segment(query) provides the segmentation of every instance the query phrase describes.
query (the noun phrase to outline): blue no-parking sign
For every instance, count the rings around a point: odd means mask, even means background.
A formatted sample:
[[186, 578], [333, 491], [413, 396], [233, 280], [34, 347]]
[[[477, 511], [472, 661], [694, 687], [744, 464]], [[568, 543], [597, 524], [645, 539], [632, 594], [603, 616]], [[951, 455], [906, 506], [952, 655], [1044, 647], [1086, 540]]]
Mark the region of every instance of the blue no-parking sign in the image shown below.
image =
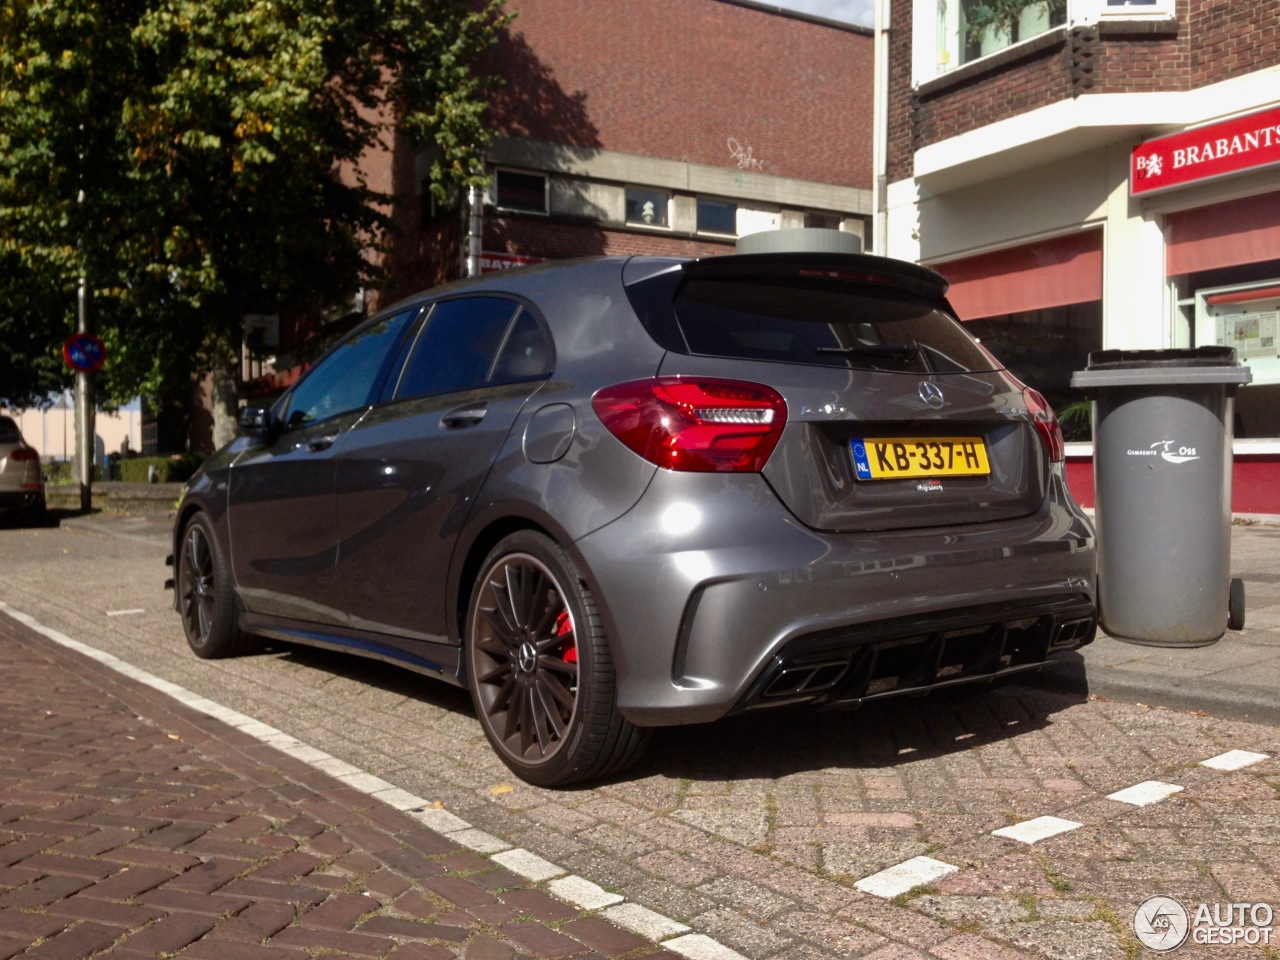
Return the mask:
[[63, 356], [68, 365], [77, 371], [91, 373], [102, 368], [106, 354], [104, 343], [97, 337], [87, 333], [78, 333], [65, 340], [63, 347]]

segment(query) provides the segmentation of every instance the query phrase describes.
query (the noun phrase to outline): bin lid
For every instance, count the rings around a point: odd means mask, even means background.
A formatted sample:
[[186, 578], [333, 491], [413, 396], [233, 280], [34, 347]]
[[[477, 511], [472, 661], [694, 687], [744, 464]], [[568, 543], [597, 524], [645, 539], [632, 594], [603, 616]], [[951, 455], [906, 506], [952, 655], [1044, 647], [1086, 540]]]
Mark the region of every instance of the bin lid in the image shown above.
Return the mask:
[[1070, 386], [1085, 389], [1099, 387], [1205, 384], [1242, 385], [1253, 381], [1250, 368], [1237, 362], [1235, 348], [1223, 346], [1203, 346], [1194, 348], [1121, 350], [1113, 349], [1090, 352], [1087, 369], [1073, 373]]

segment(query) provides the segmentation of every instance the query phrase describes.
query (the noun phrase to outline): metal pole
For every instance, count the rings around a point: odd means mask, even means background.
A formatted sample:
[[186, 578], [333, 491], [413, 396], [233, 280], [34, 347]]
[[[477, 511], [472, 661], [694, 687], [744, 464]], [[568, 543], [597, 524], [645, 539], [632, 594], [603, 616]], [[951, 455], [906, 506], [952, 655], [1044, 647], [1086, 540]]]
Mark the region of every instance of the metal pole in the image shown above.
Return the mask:
[[[92, 486], [95, 445], [95, 404], [92, 375], [85, 371], [77, 371], [75, 378], [75, 410], [77, 479], [79, 483], [81, 513], [88, 513], [92, 507]], [[81, 333], [89, 333], [87, 279], [82, 275], [77, 298], [78, 309], [77, 330]]]
[[467, 250], [465, 275], [469, 277], [479, 276], [481, 272], [482, 238], [483, 230], [483, 187], [472, 185], [468, 191]]
[[[92, 375], [84, 371], [77, 371], [75, 378], [76, 471], [80, 494], [80, 511], [87, 514], [92, 508], [92, 484], [95, 447], [95, 402]], [[82, 253], [82, 269], [77, 295], [77, 333], [90, 333], [88, 281]], [[83, 204], [85, 198], [84, 191], [79, 190], [78, 203]]]

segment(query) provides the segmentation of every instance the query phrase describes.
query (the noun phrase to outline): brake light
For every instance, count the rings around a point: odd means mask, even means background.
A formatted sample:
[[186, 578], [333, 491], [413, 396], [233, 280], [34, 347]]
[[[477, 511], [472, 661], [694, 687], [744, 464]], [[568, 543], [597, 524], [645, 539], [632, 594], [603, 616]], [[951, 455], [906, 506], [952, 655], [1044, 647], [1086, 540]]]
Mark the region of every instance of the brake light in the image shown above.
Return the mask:
[[8, 457], [15, 462], [24, 462], [38, 460], [38, 454], [36, 450], [32, 448], [20, 448], [13, 451]]
[[660, 467], [680, 471], [705, 472], [759, 472], [775, 449], [786, 422], [786, 403], [775, 390], [760, 384], [708, 378], [663, 377], [620, 384], [597, 391], [591, 403], [605, 426], [632, 451]]
[[1028, 411], [1052, 462], [1064, 461], [1065, 451], [1063, 434], [1055, 413], [1041, 394], [1032, 388], [1024, 387], [1024, 399]]

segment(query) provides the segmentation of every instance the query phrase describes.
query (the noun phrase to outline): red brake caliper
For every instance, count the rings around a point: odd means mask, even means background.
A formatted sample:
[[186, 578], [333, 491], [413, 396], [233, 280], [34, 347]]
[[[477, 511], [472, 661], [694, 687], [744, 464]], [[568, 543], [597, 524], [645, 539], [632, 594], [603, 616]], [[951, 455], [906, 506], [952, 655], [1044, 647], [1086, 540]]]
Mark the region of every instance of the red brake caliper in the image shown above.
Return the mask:
[[[562, 611], [556, 620], [555, 625], [556, 637], [564, 637], [572, 634], [572, 623], [567, 611]], [[571, 638], [566, 640], [562, 652], [562, 659], [567, 663], [577, 663], [578, 659], [575, 641]]]

